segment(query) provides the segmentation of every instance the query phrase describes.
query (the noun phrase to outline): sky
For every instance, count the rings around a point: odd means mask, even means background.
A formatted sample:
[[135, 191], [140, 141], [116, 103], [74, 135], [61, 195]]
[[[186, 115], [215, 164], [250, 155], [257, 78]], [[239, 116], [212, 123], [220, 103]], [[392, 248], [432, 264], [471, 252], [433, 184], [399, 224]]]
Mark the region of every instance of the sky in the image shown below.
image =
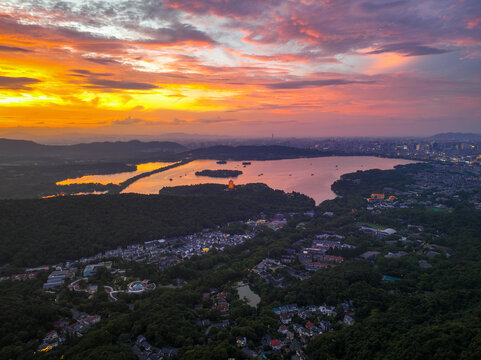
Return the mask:
[[481, 132], [481, 0], [121, 0], [1, 0], [0, 5], [0, 134], [58, 134], [75, 133], [127, 135], [131, 136], [182, 133], [259, 137], [281, 136], [422, 136], [451, 131]]

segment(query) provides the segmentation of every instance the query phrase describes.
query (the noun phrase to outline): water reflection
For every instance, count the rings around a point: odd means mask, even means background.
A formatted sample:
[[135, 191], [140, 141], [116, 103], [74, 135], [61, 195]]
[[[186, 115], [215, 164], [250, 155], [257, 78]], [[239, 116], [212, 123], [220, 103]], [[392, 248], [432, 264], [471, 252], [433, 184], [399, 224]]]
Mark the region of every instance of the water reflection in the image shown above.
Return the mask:
[[246, 300], [247, 304], [252, 307], [257, 307], [261, 300], [260, 296], [255, 293], [250, 289], [249, 285], [242, 282], [238, 282], [237, 285], [237, 291], [240, 299], [242, 299]]
[[328, 199], [332, 199], [336, 196], [331, 190], [331, 184], [343, 174], [359, 170], [378, 169], [384, 170], [391, 169], [396, 165], [412, 163], [412, 161], [399, 159], [392, 159], [362, 156], [364, 157], [330, 157], [291, 159], [264, 161], [251, 161], [251, 165], [243, 165], [241, 161], [229, 161], [225, 164], [220, 164], [213, 160], [199, 160], [141, 179], [127, 187], [123, 192], [128, 193], [157, 194], [162, 187], [210, 183], [227, 184], [228, 179], [196, 176], [194, 172], [206, 169], [223, 169], [240, 170], [244, 173], [233, 180], [237, 184], [261, 182], [275, 189], [279, 189], [289, 192], [296, 191], [310, 196], [318, 203]]
[[108, 183], [118, 184], [130, 178], [140, 174], [171, 165], [174, 163], [168, 162], [150, 162], [136, 165], [136, 171], [118, 173], [114, 174], [102, 175], [89, 175], [77, 178], [72, 179], [68, 179], [58, 182], [57, 181], [57, 185], [61, 185], [82, 184], [89, 183], [110, 184]]

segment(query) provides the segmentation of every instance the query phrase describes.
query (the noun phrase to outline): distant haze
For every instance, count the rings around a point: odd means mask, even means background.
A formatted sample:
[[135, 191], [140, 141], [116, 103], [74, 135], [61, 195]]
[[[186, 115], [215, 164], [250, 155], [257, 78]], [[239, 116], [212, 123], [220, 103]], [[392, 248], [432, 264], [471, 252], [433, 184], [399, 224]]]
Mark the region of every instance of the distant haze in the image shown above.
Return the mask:
[[[45, 131], [45, 129], [38, 134], [35, 129], [13, 131], [0, 128], [0, 138], [20, 140], [30, 140], [41, 144], [62, 145], [69, 145], [83, 143], [110, 141], [127, 141], [131, 140], [150, 141], [174, 141], [187, 144], [194, 143], [205, 143], [209, 144], [224, 143], [228, 144], [233, 143], [241, 143], [252, 138], [254, 144], [256, 139], [265, 142], [272, 140], [272, 133], [263, 135], [256, 133], [244, 135], [226, 134], [227, 135], [213, 134], [180, 133], [138, 134], [116, 134], [93, 132], [86, 131], [82, 129], [78, 132], [69, 132], [68, 129], [56, 129]], [[481, 141], [481, 134], [465, 133], [454, 133], [432, 134], [428, 133], [425, 137], [419, 134], [401, 136], [400, 134], [391, 137], [421, 138], [430, 138], [441, 141]], [[350, 137], [347, 131], [344, 135], [325, 135], [316, 136], [312, 134], [300, 137], [290, 135], [284, 136], [280, 135], [274, 137], [274, 142], [282, 142], [287, 139], [300, 138], [318, 138], [341, 137]], [[362, 135], [358, 134], [351, 137], [389, 137], [391, 136], [376, 136], [372, 134]]]

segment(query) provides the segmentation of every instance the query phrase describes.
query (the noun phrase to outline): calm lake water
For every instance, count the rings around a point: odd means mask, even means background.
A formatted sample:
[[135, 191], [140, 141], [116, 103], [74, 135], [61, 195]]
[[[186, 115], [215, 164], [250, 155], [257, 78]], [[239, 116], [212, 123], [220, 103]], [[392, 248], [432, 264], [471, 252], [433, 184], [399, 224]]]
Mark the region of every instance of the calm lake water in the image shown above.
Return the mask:
[[248, 284], [244, 284], [243, 282], [239, 282], [237, 285], [237, 291], [240, 299], [246, 299], [248, 305], [252, 307], [257, 307], [261, 300], [261, 298], [251, 290]]
[[229, 179], [196, 176], [194, 172], [209, 169], [213, 170], [220, 169], [240, 170], [244, 173], [233, 179], [235, 184], [242, 184], [262, 182], [274, 189], [279, 189], [288, 192], [296, 191], [304, 194], [314, 199], [317, 205], [324, 200], [336, 198], [331, 189], [332, 183], [340, 178], [342, 174], [354, 172], [358, 170], [380, 169], [384, 170], [391, 169], [397, 165], [413, 163], [411, 160], [393, 159], [364, 156], [355, 157], [329, 157], [290, 159], [266, 161], [251, 161], [251, 165], [243, 166], [241, 161], [229, 161], [225, 164], [217, 164], [215, 160], [199, 160], [138, 180], [125, 189], [123, 193], [157, 194], [160, 189], [166, 186], [174, 186], [213, 183], [227, 184]]
[[58, 182], [57, 181], [57, 185], [68, 185], [75, 184], [94, 183], [107, 184], [111, 183], [115, 184], [119, 184], [124, 181], [139, 174], [157, 169], [173, 164], [174, 163], [158, 162], [150, 162], [148, 163], [138, 164], [136, 171], [126, 172], [104, 175], [89, 175], [77, 178], [72, 179], [68, 179]]

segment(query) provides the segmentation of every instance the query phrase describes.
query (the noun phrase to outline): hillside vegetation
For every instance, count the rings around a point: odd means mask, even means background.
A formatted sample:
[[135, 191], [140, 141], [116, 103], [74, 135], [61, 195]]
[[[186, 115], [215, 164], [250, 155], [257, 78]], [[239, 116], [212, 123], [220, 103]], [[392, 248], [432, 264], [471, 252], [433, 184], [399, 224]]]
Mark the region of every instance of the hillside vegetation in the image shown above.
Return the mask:
[[31, 266], [47, 263], [52, 264], [60, 261], [77, 259], [84, 256], [89, 256], [105, 250], [161, 238], [191, 233], [228, 222], [258, 216], [260, 212], [276, 212], [288, 208], [306, 209], [314, 206], [314, 201], [303, 195], [287, 196], [283, 191], [273, 190], [262, 184], [253, 184], [237, 187], [235, 191], [226, 192], [224, 185], [208, 185], [174, 188], [157, 195], [145, 195], [131, 194], [100, 196], [70, 196], [46, 199], [0, 200], [0, 264], [11, 263], [18, 265]]

